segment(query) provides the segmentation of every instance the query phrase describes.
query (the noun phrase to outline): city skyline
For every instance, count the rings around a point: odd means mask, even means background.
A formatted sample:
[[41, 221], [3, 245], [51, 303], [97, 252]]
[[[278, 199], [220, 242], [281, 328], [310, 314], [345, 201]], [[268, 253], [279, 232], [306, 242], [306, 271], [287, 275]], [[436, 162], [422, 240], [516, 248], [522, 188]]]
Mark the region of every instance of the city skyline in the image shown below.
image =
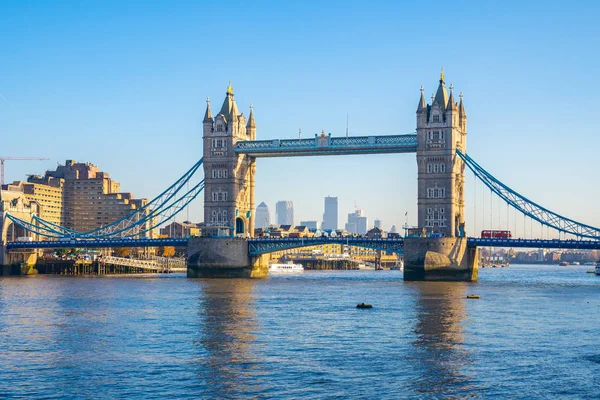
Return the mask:
[[[427, 97], [435, 90], [440, 67], [445, 65], [447, 80], [463, 90], [469, 113], [468, 152], [498, 178], [535, 201], [570, 218], [599, 227], [600, 221], [594, 201], [600, 194], [592, 169], [580, 168], [556, 160], [594, 160], [599, 121], [581, 116], [594, 115], [594, 97], [599, 88], [593, 68], [573, 61], [594, 45], [597, 35], [592, 27], [597, 4], [574, 4], [566, 12], [559, 4], [547, 3], [542, 7], [514, 2], [447, 9], [449, 42], [425, 57], [417, 57], [438, 35], [427, 28], [433, 12], [445, 2], [408, 5], [381, 3], [383, 12], [316, 3], [309, 13], [321, 15], [318, 19], [307, 18], [308, 10], [281, 5], [282, 19], [259, 12], [270, 6], [257, 3], [251, 25], [244, 24], [243, 13], [234, 16], [224, 40], [242, 39], [244, 26], [253, 38], [240, 49], [254, 61], [245, 66], [229, 66], [217, 69], [196, 50], [204, 45], [204, 29], [219, 29], [217, 8], [191, 6], [185, 11], [162, 4], [146, 5], [144, 12], [131, 5], [91, 5], [87, 13], [57, 3], [27, 10], [18, 3], [6, 7], [0, 19], [2, 35], [16, 39], [0, 43], [0, 49], [9, 56], [0, 68], [4, 80], [0, 82], [0, 121], [3, 126], [3, 156], [47, 156], [53, 160], [6, 163], [6, 182], [24, 179], [24, 175], [54, 168], [57, 160], [76, 159], [99, 164], [135, 195], [152, 199], [200, 157], [204, 101], [207, 96], [221, 102], [229, 79], [233, 81], [241, 110], [255, 105], [258, 139], [283, 138], [310, 137], [322, 130], [343, 137], [348, 114], [350, 135], [409, 133], [415, 130], [415, 110], [421, 84]], [[409, 225], [416, 225], [416, 163], [413, 155], [381, 155], [257, 161], [256, 196], [272, 204], [280, 197], [294, 198], [297, 220], [312, 220], [321, 198], [335, 191], [340, 198], [339, 208], [346, 210], [355, 202], [384, 220], [386, 225], [404, 226], [406, 211]], [[490, 197], [466, 175], [467, 233], [490, 227], [500, 213], [473, 218], [473, 208], [481, 209], [482, 199]], [[190, 208], [190, 219], [203, 220], [201, 199]], [[287, 27], [277, 40], [260, 26]], [[513, 221], [515, 231], [540, 230]], [[325, 35], [338, 40], [336, 48], [318, 39]], [[154, 22], [168, 9], [170, 13], [158, 30]], [[194, 21], [202, 14], [208, 27], [200, 29]], [[138, 179], [142, 167], [153, 180]], [[27, 26], [18, 16], [26, 13], [30, 19]], [[103, 138], [90, 146], [84, 138]], [[306, 23], [289, 25], [291, 16]], [[374, 44], [366, 38], [375, 36], [381, 38]], [[285, 175], [298, 174], [294, 179], [280, 179]], [[560, 110], [549, 114], [560, 101]], [[114, 160], [128, 160], [124, 167]], [[493, 38], [495, 47], [485, 45]]]

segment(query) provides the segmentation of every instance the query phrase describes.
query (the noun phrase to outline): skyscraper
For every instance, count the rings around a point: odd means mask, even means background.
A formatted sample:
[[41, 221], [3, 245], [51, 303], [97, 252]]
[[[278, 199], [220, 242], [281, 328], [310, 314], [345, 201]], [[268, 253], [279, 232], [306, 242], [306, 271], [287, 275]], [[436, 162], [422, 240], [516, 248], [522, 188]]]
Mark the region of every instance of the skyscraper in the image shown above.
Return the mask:
[[327, 196], [324, 200], [324, 211], [322, 229], [325, 230], [338, 230], [338, 197], [333, 197]]
[[383, 229], [382, 226], [381, 220], [377, 219], [375, 219], [374, 222], [374, 227], [378, 228]]
[[271, 222], [270, 219], [270, 214], [268, 206], [263, 202], [262, 202], [257, 206], [256, 210], [255, 221], [255, 227], [258, 228], [265, 228], [269, 226]]
[[361, 209], [356, 209], [355, 212], [351, 213], [348, 214], [348, 221], [345, 226], [346, 231], [350, 232], [351, 233], [359, 233], [359, 228], [358, 230], [359, 223], [358, 218], [363, 217], [363, 210]]
[[293, 201], [280, 201], [276, 203], [276, 209], [277, 225], [294, 225]]
[[357, 218], [357, 233], [360, 235], [364, 235], [367, 233], [368, 229], [368, 221], [367, 217], [363, 216], [361, 216]]

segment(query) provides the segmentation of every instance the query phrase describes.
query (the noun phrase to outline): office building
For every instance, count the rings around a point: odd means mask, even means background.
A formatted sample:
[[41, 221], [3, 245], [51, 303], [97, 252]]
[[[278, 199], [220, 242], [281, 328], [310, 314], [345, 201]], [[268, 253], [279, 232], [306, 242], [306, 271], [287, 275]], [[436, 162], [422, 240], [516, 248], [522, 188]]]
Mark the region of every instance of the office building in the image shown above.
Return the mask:
[[357, 225], [356, 233], [360, 235], [364, 235], [367, 233], [368, 229], [368, 221], [367, 217], [363, 216], [361, 216], [357, 218], [356, 226]]
[[[359, 233], [358, 228], [358, 219], [359, 217], [363, 217], [363, 210], [361, 209], [356, 209], [354, 213], [349, 213], [348, 216], [347, 222], [345, 226], [346, 231], [350, 233]], [[365, 232], [366, 234], [366, 230], [365, 228]]]
[[192, 236], [200, 236], [200, 229], [197, 224], [187, 221], [183, 222], [173, 222], [160, 229], [160, 234], [162, 237], [175, 238], [186, 238]]
[[304, 226], [311, 231], [316, 231], [320, 229], [320, 225], [319, 221], [301, 221], [300, 225], [303, 226]]
[[276, 216], [277, 222], [276, 220], [277, 225], [294, 225], [294, 220], [293, 201], [280, 201], [276, 203]]
[[327, 196], [324, 200], [324, 209], [322, 229], [325, 230], [338, 230], [338, 197], [333, 197]]
[[[133, 212], [143, 207], [148, 203], [148, 199], [135, 199], [131, 193], [120, 193], [120, 184], [110, 178], [109, 174], [101, 171], [98, 167], [90, 163], [79, 163], [73, 160], [67, 160], [65, 165], [60, 165], [53, 171], [46, 171], [44, 176], [31, 175], [26, 183], [22, 183], [25, 190], [32, 183], [35, 194], [31, 196], [46, 196], [39, 203], [48, 211], [44, 215], [51, 213], [54, 222], [64, 227], [80, 232], [87, 232], [104, 226], [124, 217]], [[149, 220], [141, 227], [142, 231], [148, 229], [153, 222]], [[153, 232], [149, 231], [142, 235], [151, 237]], [[58, 191], [59, 187], [63, 197], [58, 198]], [[56, 222], [58, 213], [60, 216], [60, 222]], [[52, 207], [50, 198], [55, 203]]]
[[261, 202], [256, 208], [255, 219], [255, 228], [259, 229], [263, 229], [269, 226], [271, 222], [269, 209], [265, 202]]
[[376, 228], [383, 229], [382, 227], [382, 223], [381, 220], [377, 219], [375, 219], [374, 222], [374, 227]]
[[62, 186], [65, 180], [53, 180], [50, 185], [20, 181], [16, 181], [11, 184], [3, 185], [2, 190], [22, 193], [24, 198], [30, 202], [36, 202], [39, 206], [39, 217], [54, 224], [61, 225], [63, 218], [63, 190]]

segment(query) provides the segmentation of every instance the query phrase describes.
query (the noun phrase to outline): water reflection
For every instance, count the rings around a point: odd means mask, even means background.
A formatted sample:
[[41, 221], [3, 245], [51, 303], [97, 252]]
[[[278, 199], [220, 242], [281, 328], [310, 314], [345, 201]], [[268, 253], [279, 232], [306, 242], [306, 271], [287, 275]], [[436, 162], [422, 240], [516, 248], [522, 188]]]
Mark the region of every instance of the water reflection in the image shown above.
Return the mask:
[[412, 343], [415, 350], [414, 362], [418, 371], [418, 377], [413, 383], [413, 390], [421, 395], [436, 397], [442, 396], [461, 397], [472, 397], [476, 396], [471, 376], [464, 372], [465, 366], [471, 364], [469, 351], [465, 349], [464, 342], [463, 323], [466, 319], [465, 304], [468, 284], [459, 283], [431, 282], [415, 282], [410, 284], [415, 292], [416, 321], [415, 330], [416, 340]]
[[217, 279], [202, 281], [203, 289], [199, 299], [199, 315], [203, 322], [199, 338], [196, 345], [202, 348], [205, 357], [199, 361], [206, 369], [201, 379], [209, 383], [210, 393], [207, 393], [210, 398], [229, 398], [261, 392], [260, 380], [257, 376], [260, 372], [259, 362], [256, 354], [257, 346], [255, 333], [258, 325], [255, 314], [255, 300], [253, 292], [257, 282], [252, 280], [236, 279], [221, 280]]

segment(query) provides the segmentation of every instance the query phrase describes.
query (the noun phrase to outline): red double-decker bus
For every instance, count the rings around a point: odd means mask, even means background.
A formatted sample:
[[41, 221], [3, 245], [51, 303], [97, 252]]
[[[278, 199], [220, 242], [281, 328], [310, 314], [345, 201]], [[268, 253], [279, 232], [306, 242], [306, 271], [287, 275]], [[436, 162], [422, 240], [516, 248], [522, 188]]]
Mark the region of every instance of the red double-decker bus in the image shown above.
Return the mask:
[[512, 236], [511, 231], [505, 230], [483, 230], [481, 233], [481, 238], [493, 238], [504, 239], [508, 239], [512, 238]]

